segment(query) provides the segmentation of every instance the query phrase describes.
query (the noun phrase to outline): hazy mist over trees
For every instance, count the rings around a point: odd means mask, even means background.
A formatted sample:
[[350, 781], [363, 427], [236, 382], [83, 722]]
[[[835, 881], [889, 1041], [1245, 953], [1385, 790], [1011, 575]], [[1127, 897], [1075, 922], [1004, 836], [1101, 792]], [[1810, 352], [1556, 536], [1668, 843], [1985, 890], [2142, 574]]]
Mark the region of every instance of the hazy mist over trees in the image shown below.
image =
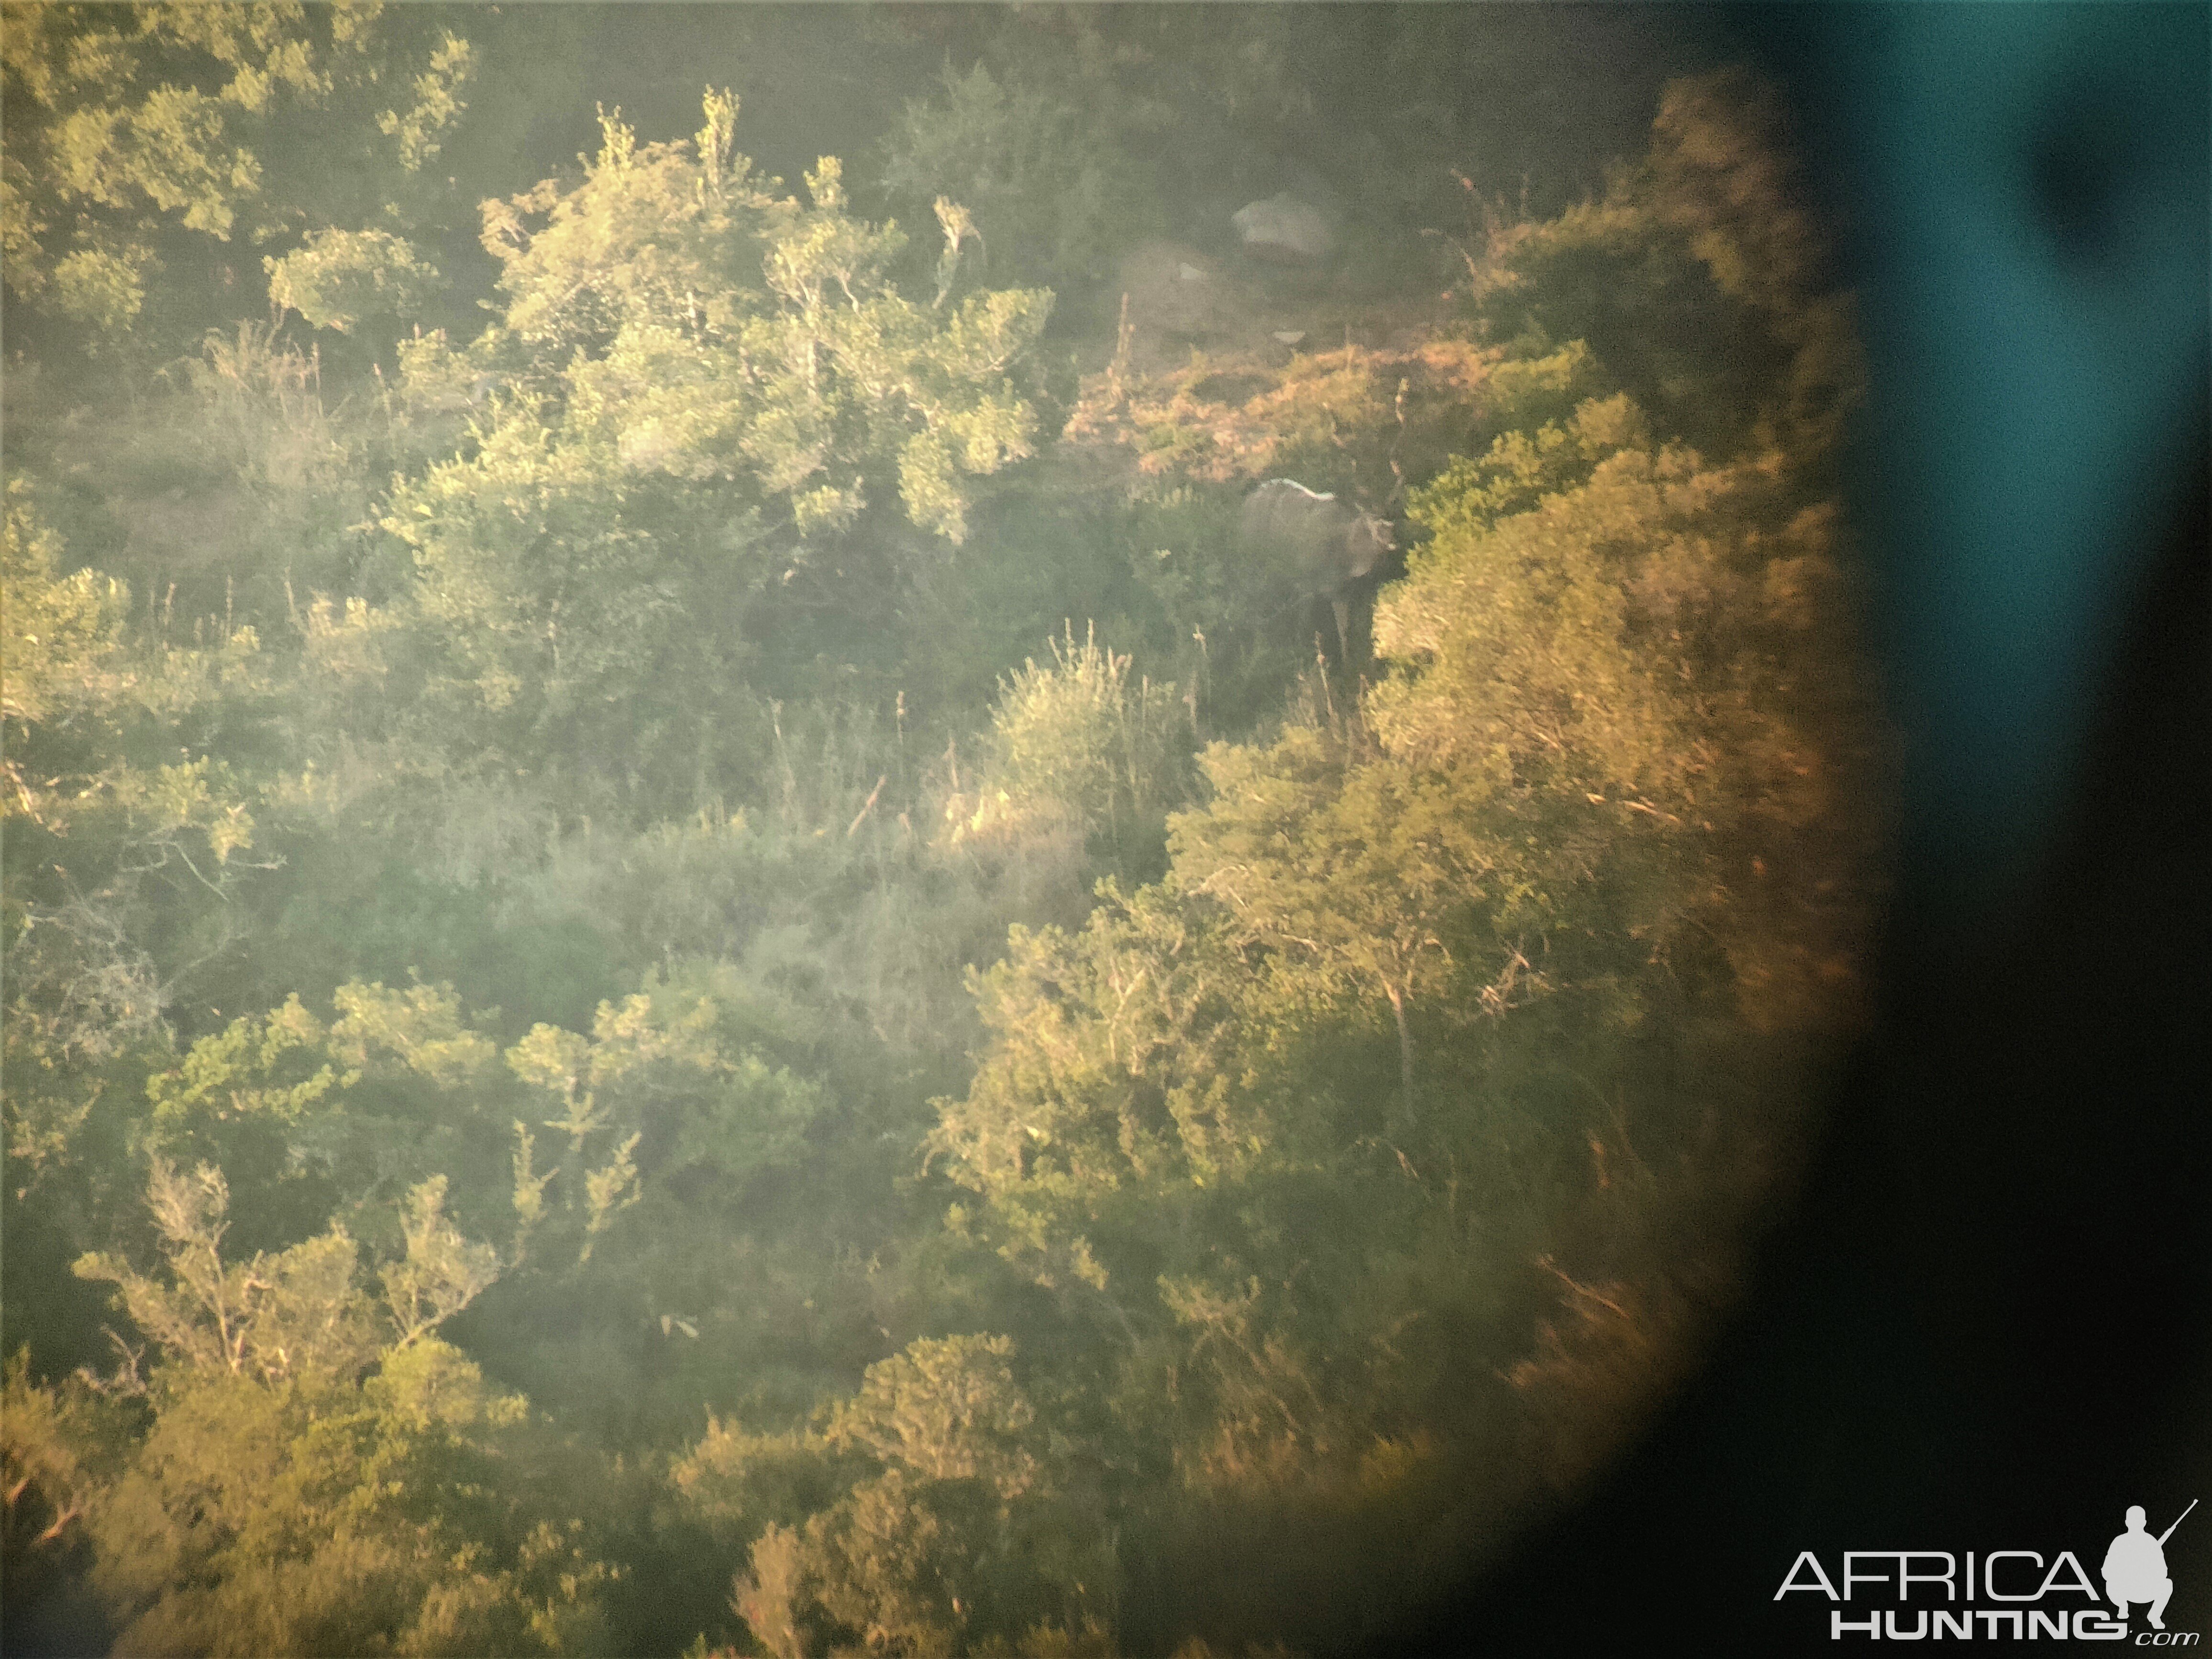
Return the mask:
[[[11, 1653], [1217, 1655], [1308, 1653], [1386, 1628], [1576, 1490], [1692, 1364], [1810, 1128], [1802, 1079], [1859, 1018], [1881, 774], [1837, 470], [1859, 360], [1775, 93], [1669, 13], [1553, 8], [8, 6], [5, 11], [5, 1623]], [[1330, 599], [1287, 552], [1238, 535], [1243, 497], [1285, 477], [1388, 521], [1399, 553]], [[1277, 198], [1327, 230], [1302, 258], [1241, 242], [1233, 214]]]

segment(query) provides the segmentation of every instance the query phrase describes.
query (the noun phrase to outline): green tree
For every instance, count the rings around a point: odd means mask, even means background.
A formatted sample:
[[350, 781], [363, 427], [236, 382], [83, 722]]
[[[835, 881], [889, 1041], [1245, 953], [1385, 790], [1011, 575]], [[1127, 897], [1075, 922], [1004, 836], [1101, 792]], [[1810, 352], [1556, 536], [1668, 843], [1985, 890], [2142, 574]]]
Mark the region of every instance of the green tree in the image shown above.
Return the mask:
[[369, 317], [388, 320], [419, 315], [443, 280], [404, 239], [374, 229], [354, 232], [324, 230], [309, 233], [304, 247], [289, 255], [267, 260], [272, 307], [296, 312], [313, 325], [349, 333]]
[[164, 1011], [183, 973], [223, 953], [236, 939], [245, 874], [275, 862], [256, 848], [255, 787], [206, 740], [216, 709], [257, 702], [267, 685], [257, 631], [244, 625], [212, 645], [149, 642], [125, 628], [129, 590], [96, 569], [64, 570], [62, 543], [35, 512], [31, 491], [18, 479], [9, 486], [5, 539], [7, 672], [0, 700], [0, 739], [4, 739], [7, 989], [4, 1013], [9, 1155], [27, 1181], [67, 1151], [104, 1082], [92, 1074], [125, 1053], [161, 1041]]
[[1710, 454], [1781, 447], [1806, 461], [1833, 457], [1861, 376], [1850, 295], [1832, 286], [1826, 235], [1808, 203], [1787, 136], [1787, 113], [1778, 91], [1739, 65], [1667, 84], [1646, 156], [1614, 172], [1605, 194], [1547, 221], [1519, 224], [1495, 235], [1471, 285], [1477, 314], [1493, 338], [1528, 349], [1573, 340], [1586, 341], [1610, 386], [1626, 391], [1655, 416], [1663, 437], [1683, 438]]
[[[705, 126], [691, 144], [641, 144], [616, 116], [604, 117], [602, 148], [575, 185], [554, 183], [486, 209], [486, 244], [503, 262], [504, 322], [462, 355], [430, 338], [407, 355], [405, 397], [421, 404], [462, 395], [484, 410], [471, 447], [396, 487], [382, 523], [413, 555], [416, 610], [434, 652], [431, 690], [448, 728], [478, 732], [483, 757], [535, 755], [562, 731], [568, 764], [627, 751], [631, 778], [649, 767], [694, 780], [709, 736], [758, 727], [744, 639], [827, 586], [838, 609], [870, 605], [861, 578], [918, 582], [967, 532], [981, 482], [1031, 453], [1041, 419], [1026, 384], [1050, 295], [1028, 291], [978, 292], [941, 309], [906, 299], [893, 281], [903, 233], [853, 217], [834, 157], [811, 173], [807, 205], [780, 195], [733, 147], [735, 100], [710, 94]], [[861, 515], [893, 499], [939, 552]]]
[[[1849, 953], [1866, 890], [1849, 850], [1856, 832], [1843, 781], [1862, 764], [1848, 728], [1863, 717], [1840, 587], [1834, 507], [1808, 500], [1799, 480], [1769, 465], [1710, 466], [1690, 452], [1631, 442], [1596, 463], [1584, 481], [1493, 519], [1498, 485], [1476, 471], [1449, 473], [1415, 503], [1436, 532], [1407, 581], [1377, 611], [1377, 646], [1417, 669], [1376, 689], [1369, 715], [1384, 748], [1413, 763], [1485, 774], [1530, 828], [1540, 826], [1548, 863], [1608, 861], [1619, 927], [1661, 959], [1694, 929], [1725, 940], [1753, 1022], [1821, 1027], [1850, 1008]], [[1603, 405], [1585, 405], [1577, 420], [1576, 453], [1603, 453], [1615, 416]], [[1771, 902], [1778, 886], [1794, 890], [1793, 917]]]
[[[79, 1275], [113, 1282], [132, 1322], [161, 1356], [146, 1374], [135, 1348], [114, 1376], [34, 1385], [20, 1359], [7, 1376], [11, 1517], [33, 1483], [52, 1520], [40, 1543], [61, 1542], [75, 1528], [91, 1548], [90, 1582], [129, 1651], [568, 1652], [600, 1639], [597, 1593], [611, 1572], [578, 1547], [580, 1528], [512, 1509], [526, 1403], [489, 1389], [477, 1367], [432, 1333], [489, 1284], [495, 1271], [489, 1249], [463, 1239], [441, 1217], [442, 1180], [416, 1188], [402, 1220], [406, 1254], [385, 1267], [381, 1307], [356, 1279], [356, 1248], [341, 1227], [282, 1251], [239, 1260], [225, 1253], [229, 1196], [222, 1173], [205, 1164], [187, 1175], [156, 1158], [147, 1191], [161, 1265], [149, 1275], [114, 1255], [87, 1255]], [[134, 1415], [104, 1407], [97, 1396], [137, 1403]]]
[[[887, 149], [882, 185], [894, 198], [918, 208], [933, 199], [959, 204], [977, 244], [977, 264], [987, 273], [995, 256], [999, 270], [1060, 283], [1098, 277], [1113, 252], [1158, 216], [1120, 127], [1143, 120], [1147, 111], [1103, 96], [1094, 78], [1062, 76], [1063, 86], [1081, 102], [976, 63], [964, 76], [947, 70], [935, 95], [909, 102]], [[963, 241], [948, 222], [947, 234], [956, 257]]]
[[[820, 1437], [807, 1437], [805, 1452], [826, 1470], [844, 1453], [841, 1493], [798, 1527], [771, 1520], [750, 1543], [748, 1571], [737, 1576], [732, 1606], [771, 1653], [799, 1654], [825, 1636], [855, 1636], [872, 1648], [908, 1654], [951, 1653], [994, 1632], [1002, 1637], [1036, 1625], [1068, 1630], [1097, 1623], [1100, 1597], [1085, 1589], [1112, 1565], [1061, 1541], [1069, 1528], [1064, 1498], [1048, 1487], [1038, 1415], [1014, 1374], [1015, 1344], [1004, 1335], [922, 1339], [868, 1368], [858, 1392], [830, 1407]], [[718, 1427], [693, 1454], [678, 1477], [694, 1503], [722, 1504], [757, 1480], [760, 1464], [792, 1455], [791, 1443], [732, 1436]]]
[[743, 475], [787, 502], [799, 532], [842, 528], [893, 482], [912, 522], [957, 542], [966, 534], [967, 479], [988, 475], [1030, 454], [1037, 416], [1020, 386], [1024, 359], [1048, 314], [1049, 295], [1018, 290], [973, 294], [951, 313], [906, 301], [891, 281], [904, 234], [851, 216], [839, 161], [826, 156], [807, 178], [808, 204], [778, 196], [733, 147], [736, 100], [709, 93], [706, 124], [692, 145], [638, 144], [617, 116], [603, 117], [604, 144], [578, 188], [553, 185], [487, 210], [485, 243], [503, 261], [507, 329], [569, 383], [568, 408], [578, 434], [597, 439], [629, 471], [697, 481]]
[[[252, 6], [149, 5], [122, 12], [100, 6], [9, 4], [5, 20], [7, 162], [0, 171], [0, 238], [11, 295], [82, 325], [110, 345], [129, 338], [150, 295], [163, 288], [236, 303], [242, 271], [226, 246], [240, 236], [256, 243], [397, 216], [386, 234], [406, 229], [442, 185], [425, 174], [462, 115], [476, 60], [470, 46], [432, 17], [370, 3], [316, 8], [289, 3]], [[178, 266], [212, 269], [212, 282], [180, 281]]]
[[1480, 776], [1413, 770], [1380, 757], [1363, 764], [1346, 754], [1344, 737], [1310, 727], [1295, 730], [1267, 751], [1218, 744], [1204, 757], [1215, 796], [1206, 810], [1177, 818], [1170, 838], [1179, 886], [1228, 910], [1234, 932], [1266, 951], [1269, 974], [1314, 975], [1322, 984], [1346, 981], [1387, 1000], [1398, 1036], [1401, 1112], [1416, 1114], [1416, 1068], [1410, 1009], [1442, 988], [1454, 943], [1470, 933], [1466, 912], [1494, 907], [1483, 931], [1498, 939], [1499, 995], [1511, 996], [1530, 940], [1549, 921], [1524, 850], [1484, 821]]

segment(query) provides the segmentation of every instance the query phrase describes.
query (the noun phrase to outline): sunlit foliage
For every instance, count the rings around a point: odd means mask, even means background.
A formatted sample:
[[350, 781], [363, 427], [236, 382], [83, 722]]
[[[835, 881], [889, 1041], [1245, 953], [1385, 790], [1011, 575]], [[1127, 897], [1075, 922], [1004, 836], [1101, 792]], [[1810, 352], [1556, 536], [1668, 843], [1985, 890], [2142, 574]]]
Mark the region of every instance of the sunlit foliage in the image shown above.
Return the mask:
[[[1548, 172], [1511, 205], [1506, 115], [1454, 112], [1452, 39], [1505, 85], [1541, 30], [1527, 18], [1408, 19], [1394, 46], [1327, 8], [870, 12], [848, 48], [903, 64], [895, 94], [827, 113], [796, 188], [738, 150], [791, 151], [732, 92], [629, 117], [486, 9], [150, 7], [9, 9], [5, 244], [9, 310], [35, 327], [9, 378], [5, 585], [6, 1574], [11, 1644], [137, 1653], [1279, 1654], [1335, 1640], [1339, 1609], [1406, 1607], [1466, 1537], [1498, 1540], [1594, 1469], [1689, 1363], [1805, 1135], [1793, 1077], [1855, 1018], [1877, 775], [1832, 471], [1856, 359], [1771, 93], [1736, 70], [1668, 86], [1641, 160]], [[1310, 582], [1237, 533], [1243, 494], [1283, 475], [1392, 520], [1402, 556], [1352, 596], [1368, 625], [1317, 655]], [[1328, 199], [1349, 252], [1302, 271], [1243, 260], [1225, 216], [1286, 182]], [[474, 145], [478, 105], [524, 111], [542, 90], [559, 144]], [[1360, 63], [1394, 92], [1375, 128], [1331, 125]], [[777, 27], [748, 19], [684, 86], [685, 99]]]
[[239, 260], [230, 244], [332, 227], [346, 232], [374, 214], [402, 226], [424, 199], [424, 173], [462, 112], [477, 61], [465, 40], [374, 3], [320, 8], [283, 3], [248, 6], [10, 4], [6, 10], [7, 156], [0, 207], [7, 283], [14, 295], [86, 327], [99, 342], [119, 345], [133, 328], [174, 259]]

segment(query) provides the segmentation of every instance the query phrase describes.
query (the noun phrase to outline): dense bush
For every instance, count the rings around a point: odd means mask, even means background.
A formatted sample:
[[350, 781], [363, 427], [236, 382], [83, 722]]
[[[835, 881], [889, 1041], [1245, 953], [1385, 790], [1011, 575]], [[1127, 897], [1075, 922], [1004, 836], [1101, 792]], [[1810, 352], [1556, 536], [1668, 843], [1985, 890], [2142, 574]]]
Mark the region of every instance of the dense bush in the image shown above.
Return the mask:
[[[1589, 1474], [1690, 1358], [1804, 1131], [1789, 1078], [1853, 1018], [1872, 774], [1831, 466], [1853, 373], [1847, 301], [1827, 290], [1764, 91], [1731, 72], [1669, 89], [1645, 158], [1565, 213], [1493, 219], [1438, 286], [1414, 239], [1364, 270], [1236, 276], [1254, 313], [1194, 347], [1100, 311], [1096, 277], [1275, 168], [1362, 72], [1436, 81], [1334, 13], [886, 15], [858, 37], [919, 67], [866, 180], [818, 158], [797, 193], [737, 150], [737, 99], [710, 91], [692, 139], [652, 143], [610, 109], [574, 168], [477, 176], [465, 94], [497, 74], [440, 21], [271, 9], [9, 14], [9, 297], [64, 327], [9, 382], [6, 738], [6, 1566], [10, 1645], [126, 1651], [1199, 1653], [1343, 1640]], [[1244, 491], [1285, 473], [1395, 518], [1406, 559], [1358, 592], [1373, 645], [1315, 660], [1310, 592], [1235, 530]], [[157, 318], [152, 260], [197, 258], [232, 234], [264, 247], [275, 321]], [[1462, 158], [1421, 125], [1347, 134], [1326, 172], [1402, 206]], [[311, 114], [359, 186], [308, 216], [272, 143]], [[445, 231], [483, 198], [481, 254]], [[486, 22], [526, 84], [547, 67]]]

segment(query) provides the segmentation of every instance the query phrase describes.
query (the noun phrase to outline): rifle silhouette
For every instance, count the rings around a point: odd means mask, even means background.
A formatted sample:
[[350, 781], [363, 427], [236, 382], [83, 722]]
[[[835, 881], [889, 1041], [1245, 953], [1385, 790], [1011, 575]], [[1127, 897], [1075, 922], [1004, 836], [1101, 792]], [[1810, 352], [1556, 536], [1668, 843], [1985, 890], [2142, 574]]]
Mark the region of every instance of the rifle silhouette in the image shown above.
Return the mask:
[[2158, 1541], [2161, 1548], [2172, 1534], [2186, 1516], [2197, 1505], [2198, 1499], [2192, 1498], [2190, 1504], [2166, 1531], [2159, 1536]]

